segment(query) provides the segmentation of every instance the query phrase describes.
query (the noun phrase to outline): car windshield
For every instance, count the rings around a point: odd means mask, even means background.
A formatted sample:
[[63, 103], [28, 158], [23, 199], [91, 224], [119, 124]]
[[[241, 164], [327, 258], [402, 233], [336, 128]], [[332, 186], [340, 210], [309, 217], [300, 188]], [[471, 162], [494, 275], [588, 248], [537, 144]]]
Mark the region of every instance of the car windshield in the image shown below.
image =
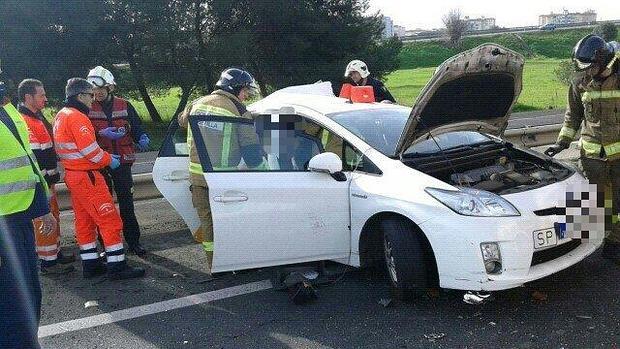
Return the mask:
[[387, 156], [394, 156], [398, 140], [409, 117], [410, 109], [406, 108], [387, 108], [383, 109], [368, 109], [334, 113], [327, 116], [338, 123], [377, 150]]
[[493, 139], [481, 133], [473, 131], [455, 131], [457, 132], [452, 132], [441, 134], [414, 144], [405, 151], [403, 155], [407, 157], [435, 154], [441, 151], [448, 151], [476, 145], [479, 145], [487, 143], [496, 143]]

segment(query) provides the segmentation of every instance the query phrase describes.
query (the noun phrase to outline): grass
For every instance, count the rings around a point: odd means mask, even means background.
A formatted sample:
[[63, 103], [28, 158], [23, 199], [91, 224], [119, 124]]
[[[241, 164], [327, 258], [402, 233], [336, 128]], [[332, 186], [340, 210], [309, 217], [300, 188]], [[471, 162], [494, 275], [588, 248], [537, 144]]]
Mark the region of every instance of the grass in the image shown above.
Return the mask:
[[[523, 82], [523, 90], [514, 111], [526, 111], [559, 108], [564, 107], [567, 87], [557, 80], [553, 72], [560, 62], [560, 59], [542, 59], [538, 58], [529, 60], [525, 63]], [[409, 105], [413, 105], [414, 100], [430, 78], [436, 68], [432, 67], [430, 68], [402, 69], [389, 74], [386, 78], [386, 85], [397, 100], [398, 104]]]

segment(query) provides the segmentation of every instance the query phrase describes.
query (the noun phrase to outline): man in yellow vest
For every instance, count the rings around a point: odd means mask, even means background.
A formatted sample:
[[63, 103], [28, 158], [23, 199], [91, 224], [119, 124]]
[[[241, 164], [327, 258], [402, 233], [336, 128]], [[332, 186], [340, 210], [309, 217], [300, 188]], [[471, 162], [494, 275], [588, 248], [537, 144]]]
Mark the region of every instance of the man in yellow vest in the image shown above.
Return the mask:
[[33, 219], [38, 218], [41, 222], [41, 233], [47, 235], [53, 232], [57, 223], [49, 209], [47, 185], [30, 147], [28, 131], [25, 122], [15, 107], [9, 103], [4, 85], [0, 81], [0, 139], [3, 143], [0, 147], [0, 348], [6, 349], [21, 348], [39, 348], [37, 337], [41, 305], [41, 291], [38, 274], [37, 262], [38, 258], [35, 249]]
[[[217, 89], [213, 92], [192, 102], [178, 118], [179, 125], [188, 128], [187, 143], [189, 147], [190, 163], [189, 167], [192, 198], [193, 204], [197, 211], [201, 221], [201, 225], [196, 232], [192, 232], [195, 240], [203, 244], [208, 260], [208, 270], [210, 274], [213, 258], [214, 236], [207, 184], [205, 180], [202, 166], [200, 162], [191, 130], [188, 125], [191, 115], [210, 115], [236, 117], [252, 119], [250, 112], [246, 109], [242, 102], [257, 94], [258, 88], [254, 79], [247, 71], [235, 68], [230, 68], [223, 71], [216, 85]], [[222, 130], [214, 130], [213, 138], [215, 142], [209, 146], [209, 157], [214, 168], [223, 168], [237, 165], [242, 161], [250, 168], [259, 166], [263, 161], [262, 149], [258, 141], [257, 135], [250, 132], [243, 132], [241, 127], [225, 123]], [[216, 136], [215, 132], [220, 132]]]
[[617, 42], [609, 43], [597, 35], [588, 35], [579, 41], [573, 51], [573, 58], [578, 71], [571, 84], [568, 93], [568, 103], [564, 123], [556, 143], [544, 152], [551, 157], [567, 148], [576, 135], [577, 131], [581, 130], [580, 146], [581, 150], [580, 166], [590, 182], [597, 185], [599, 193], [605, 192], [605, 206], [612, 209], [610, 232], [606, 238], [603, 253], [604, 257], [620, 265], [620, 225], [618, 218], [620, 203], [620, 58]]

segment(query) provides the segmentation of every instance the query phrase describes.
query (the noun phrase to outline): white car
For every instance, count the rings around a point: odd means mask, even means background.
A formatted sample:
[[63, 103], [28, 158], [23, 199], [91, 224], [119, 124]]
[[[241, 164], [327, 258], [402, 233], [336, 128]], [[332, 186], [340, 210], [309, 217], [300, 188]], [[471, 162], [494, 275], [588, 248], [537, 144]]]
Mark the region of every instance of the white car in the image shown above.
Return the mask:
[[[414, 290], [433, 285], [453, 289], [487, 291], [510, 289], [568, 268], [594, 252], [602, 243], [602, 234], [591, 234], [589, 239], [574, 239], [567, 234], [559, 206], [569, 189], [585, 180], [576, 169], [528, 149], [522, 149], [500, 139], [521, 89], [523, 57], [498, 45], [488, 44], [452, 57], [439, 67], [412, 108], [382, 103], [355, 103], [333, 96], [329, 83], [284, 88], [249, 107], [257, 115], [255, 120], [206, 115], [191, 117], [191, 125], [207, 183], [214, 227], [214, 258], [212, 271], [220, 272], [331, 259], [357, 268], [385, 262], [393, 287], [404, 295]], [[201, 226], [189, 193], [187, 148], [184, 132], [173, 122], [153, 170], [155, 184], [193, 231]], [[262, 164], [249, 167], [244, 149], [234, 145], [239, 134], [255, 136], [264, 151]]]

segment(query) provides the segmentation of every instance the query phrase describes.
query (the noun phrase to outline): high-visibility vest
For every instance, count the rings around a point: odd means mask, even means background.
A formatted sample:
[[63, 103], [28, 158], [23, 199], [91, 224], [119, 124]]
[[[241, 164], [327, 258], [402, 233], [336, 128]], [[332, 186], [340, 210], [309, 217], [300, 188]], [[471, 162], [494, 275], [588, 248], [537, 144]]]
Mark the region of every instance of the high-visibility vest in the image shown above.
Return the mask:
[[111, 162], [111, 158], [110, 154], [102, 150], [96, 141], [95, 132], [91, 123], [87, 116], [75, 108], [69, 107], [65, 107], [58, 112], [54, 125], [54, 143], [55, 149], [65, 169], [79, 171], [98, 170], [108, 166]]
[[[128, 120], [128, 104], [126, 100], [117, 97], [113, 97], [112, 106], [112, 114], [110, 118], [104, 112], [100, 103], [96, 101], [93, 102], [88, 116], [94, 128], [97, 135], [97, 140], [102, 149], [110, 153], [121, 155], [121, 163], [132, 163], [136, 160], [135, 149], [131, 135], [131, 126]], [[108, 127], [126, 128], [125, 135], [121, 138], [117, 140], [112, 140], [98, 135], [99, 131]]]
[[47, 191], [47, 186], [43, 177], [40, 171], [28, 142], [29, 137], [26, 125], [20, 114], [14, 106], [9, 103], [1, 108], [0, 112], [7, 113], [15, 125], [18, 132], [21, 143], [4, 123], [0, 121], [0, 138], [2, 141], [2, 146], [0, 146], [0, 216], [4, 216], [24, 211], [30, 207], [34, 198], [37, 183], [41, 183], [42, 187]]
[[[223, 136], [221, 155], [221, 168], [229, 167], [228, 161], [230, 153], [230, 147], [232, 139], [232, 124], [228, 123], [225, 123], [222, 131]], [[192, 112], [198, 114], [203, 114], [201, 115], [209, 114], [221, 116], [237, 117], [239, 116], [226, 109], [205, 104], [197, 104]], [[192, 173], [202, 175], [204, 171], [200, 163], [196, 163], [190, 160], [189, 167], [189, 171]], [[191, 148], [193, 144], [193, 136], [191, 131], [191, 127], [188, 127], [187, 138], [187, 143], [191, 154]], [[214, 166], [214, 168], [220, 167], [220, 166]]]
[[57, 155], [54, 149], [53, 142], [50, 131], [47, 122], [42, 119], [42, 115], [37, 115], [21, 104], [19, 110], [26, 123], [28, 129], [30, 146], [37, 161], [40, 169], [48, 185], [57, 183], [61, 177], [57, 165]]

